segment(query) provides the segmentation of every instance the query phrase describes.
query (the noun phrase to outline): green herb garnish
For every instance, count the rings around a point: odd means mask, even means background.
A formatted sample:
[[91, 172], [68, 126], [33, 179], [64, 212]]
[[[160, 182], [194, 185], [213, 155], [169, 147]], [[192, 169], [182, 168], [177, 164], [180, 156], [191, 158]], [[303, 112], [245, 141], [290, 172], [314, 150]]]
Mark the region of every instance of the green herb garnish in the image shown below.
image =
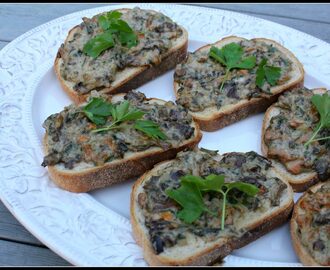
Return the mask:
[[98, 57], [102, 51], [103, 52], [105, 50], [113, 47], [115, 43], [114, 42], [112, 35], [106, 32], [104, 33], [99, 35], [90, 40], [84, 45], [83, 52], [88, 55], [94, 58]]
[[145, 113], [133, 107], [131, 107], [129, 101], [126, 100], [116, 105], [114, 105], [100, 98], [94, 98], [84, 107], [83, 111], [88, 118], [94, 123], [98, 125], [104, 125], [110, 115], [112, 118], [112, 123], [108, 126], [103, 127], [101, 128], [95, 129], [91, 132], [96, 132], [107, 131], [112, 129], [119, 128], [122, 123], [129, 121], [135, 121], [133, 128], [144, 133], [148, 136], [154, 139], [159, 139], [163, 140], [166, 139], [166, 135], [162, 132], [157, 124], [149, 120], [140, 120]]
[[268, 60], [264, 58], [260, 63], [256, 72], [256, 85], [261, 89], [264, 84], [266, 80], [271, 86], [275, 86], [277, 82], [281, 75], [281, 69], [280, 67], [268, 66], [266, 65], [267, 61]]
[[109, 115], [111, 115], [112, 106], [113, 105], [109, 103], [100, 98], [95, 98], [95, 97], [84, 107], [83, 111], [90, 120], [94, 123], [98, 125], [104, 125], [106, 122]]
[[96, 36], [90, 40], [84, 45], [83, 52], [88, 55], [94, 58], [98, 57], [104, 50], [114, 47], [118, 42], [122, 45], [130, 48], [137, 45], [138, 41], [137, 36], [133, 30], [125, 21], [121, 20], [122, 13], [117, 11], [113, 11], [106, 14], [98, 17], [98, 22], [99, 26], [103, 29], [104, 33]]
[[322, 128], [330, 128], [330, 96], [326, 93], [325, 92], [322, 96], [316, 94], [312, 96], [311, 100], [314, 105], [318, 111], [320, 115], [320, 119], [318, 124], [314, 130], [314, 132], [310, 139], [303, 146], [307, 146], [311, 143], [315, 141], [327, 140], [330, 139], [330, 136], [326, 137], [323, 137], [315, 139], [316, 135], [319, 133]]
[[137, 120], [135, 123], [134, 128], [143, 132], [152, 138], [157, 139], [165, 140], [166, 139], [166, 135], [160, 130], [158, 125], [155, 123], [149, 120]]
[[202, 192], [208, 192], [212, 191], [221, 193], [223, 198], [222, 202], [221, 223], [221, 230], [224, 229], [226, 210], [226, 205], [228, 201], [229, 192], [235, 188], [243, 192], [249, 196], [254, 196], [258, 193], [259, 189], [254, 185], [242, 182], [225, 183], [224, 181], [225, 175], [218, 175], [210, 174], [205, 179], [199, 176], [187, 175], [180, 178], [180, 182], [181, 186], [177, 189], [167, 189], [165, 192], [168, 196], [180, 204], [184, 208], [178, 212], [178, 217], [185, 222], [190, 224], [199, 218], [201, 214], [205, 211], [213, 215], [216, 215], [208, 209], [204, 203], [202, 197]]
[[237, 69], [251, 69], [255, 66], [256, 62], [256, 57], [254, 56], [250, 56], [243, 59], [242, 60], [243, 52], [243, 48], [239, 45], [236, 43], [229, 43], [220, 49], [214, 46], [212, 46], [209, 52], [209, 56], [213, 58], [226, 67], [226, 72], [224, 78], [220, 87], [220, 91], [222, 91], [224, 84], [228, 77], [231, 70], [236, 68]]

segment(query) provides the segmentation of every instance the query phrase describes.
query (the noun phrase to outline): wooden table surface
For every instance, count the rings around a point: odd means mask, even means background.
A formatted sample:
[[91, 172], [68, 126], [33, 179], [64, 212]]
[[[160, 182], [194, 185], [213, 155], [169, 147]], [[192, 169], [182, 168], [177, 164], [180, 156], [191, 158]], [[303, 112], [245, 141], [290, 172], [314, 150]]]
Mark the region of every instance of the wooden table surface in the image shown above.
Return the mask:
[[[276, 22], [296, 29], [307, 33], [330, 43], [330, 4], [193, 4], [196, 5], [205, 6], [239, 12]], [[50, 250], [39, 241], [32, 235], [17, 221], [0, 201], [0, 266], [67, 266], [71, 264], [69, 263]], [[33, 28], [48, 21], [73, 12], [96, 7], [103, 6], [106, 4], [0, 4], [0, 49], [20, 35]]]

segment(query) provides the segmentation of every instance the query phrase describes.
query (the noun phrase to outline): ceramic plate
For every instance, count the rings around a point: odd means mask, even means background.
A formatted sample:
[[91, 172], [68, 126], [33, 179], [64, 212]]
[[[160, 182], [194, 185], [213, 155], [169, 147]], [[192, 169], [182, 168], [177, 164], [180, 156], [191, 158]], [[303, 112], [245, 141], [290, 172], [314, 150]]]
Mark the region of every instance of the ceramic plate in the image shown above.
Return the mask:
[[[137, 6], [129, 4], [91, 9], [71, 14], [46, 23], [22, 35], [6, 46], [0, 52], [0, 198], [8, 208], [23, 225], [42, 242], [65, 259], [76, 265], [87, 266], [146, 266], [141, 249], [133, 240], [129, 218], [129, 195], [134, 180], [90, 193], [75, 194], [60, 189], [53, 184], [48, 176], [47, 170], [40, 166], [43, 157], [41, 140], [44, 132], [42, 124], [46, 117], [63, 109], [70, 101], [59, 85], [53, 69], [54, 58], [69, 29], [80, 23], [83, 16], [91, 16], [111, 9]], [[187, 29], [189, 33], [189, 51], [193, 51], [199, 47], [230, 35], [235, 35], [247, 38], [262, 37], [274, 39], [292, 51], [304, 65], [306, 73], [305, 85], [309, 87], [330, 86], [330, 45], [318, 39], [290, 28], [264, 20], [228, 11], [190, 6], [166, 4], [137, 4], [142, 8], [148, 8], [162, 12]], [[293, 266], [300, 265], [291, 244], [288, 224], [286, 224], [226, 257], [224, 266]], [[248, 151], [253, 150], [260, 153], [260, 139], [263, 114], [257, 114], [216, 132], [204, 132], [200, 146], [209, 149], [218, 149], [222, 153], [232, 151]], [[148, 97], [155, 97], [167, 100], [174, 100], [172, 85], [173, 71], [169, 72], [139, 88]], [[296, 199], [301, 195], [296, 193]]]

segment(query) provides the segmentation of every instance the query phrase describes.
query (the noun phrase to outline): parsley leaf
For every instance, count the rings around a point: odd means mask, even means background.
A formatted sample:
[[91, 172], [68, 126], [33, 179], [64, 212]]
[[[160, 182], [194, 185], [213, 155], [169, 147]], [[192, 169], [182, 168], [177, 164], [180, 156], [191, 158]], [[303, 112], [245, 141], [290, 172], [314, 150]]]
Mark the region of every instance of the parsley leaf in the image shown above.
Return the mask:
[[93, 130], [93, 132], [97, 132], [110, 130], [116, 128], [123, 122], [131, 120], [136, 120], [141, 118], [145, 113], [135, 108], [132, 108], [127, 100], [124, 101], [116, 105], [112, 105], [109, 116], [111, 115], [113, 119], [113, 122], [108, 126], [101, 128]]
[[107, 32], [104, 33], [99, 35], [93, 38], [86, 43], [83, 48], [83, 52], [88, 55], [94, 58], [98, 57], [103, 51], [108, 49], [114, 47], [114, 41], [112, 35]]
[[317, 94], [313, 95], [311, 99], [311, 101], [314, 105], [318, 111], [320, 115], [320, 119], [318, 124], [314, 130], [314, 132], [310, 139], [305, 143], [305, 147], [306, 146], [315, 141], [327, 140], [330, 139], [330, 136], [316, 139], [315, 138], [322, 128], [330, 128], [330, 97], [328, 93], [324, 93], [322, 96]]
[[191, 223], [199, 218], [203, 211], [208, 211], [203, 201], [201, 193], [199, 189], [195, 183], [187, 182], [183, 182], [181, 187], [175, 190], [173, 189], [169, 189], [165, 191], [166, 195], [173, 199], [182, 206], [183, 209], [178, 212], [177, 216], [182, 220], [187, 223]]
[[123, 46], [128, 46], [126, 47], [130, 48], [137, 45], [138, 43], [137, 35], [136, 34], [132, 32], [133, 33], [128, 33], [120, 32], [119, 36], [119, 40]]
[[115, 10], [113, 11], [107, 12], [106, 15], [107, 19], [110, 21], [116, 20], [120, 18], [121, 18], [122, 14], [121, 12]]
[[137, 45], [138, 41], [137, 36], [131, 27], [125, 21], [121, 20], [122, 13], [116, 11], [112, 11], [98, 17], [98, 23], [104, 32], [104, 33], [98, 35], [90, 40], [84, 45], [83, 52], [88, 55], [94, 58], [98, 57], [102, 52], [110, 48], [115, 46], [116, 41], [120, 41], [121, 45], [126, 46], [130, 48]]
[[243, 59], [242, 60], [243, 53], [243, 49], [239, 44], [235, 43], [229, 43], [220, 49], [214, 46], [212, 46], [209, 52], [209, 57], [213, 58], [226, 67], [226, 72], [224, 78], [220, 87], [220, 92], [223, 88], [224, 84], [227, 79], [229, 75], [230, 70], [235, 69], [233, 68], [240, 69], [251, 69], [255, 66], [256, 62], [256, 57], [254, 56], [250, 56]]
[[104, 30], [107, 30], [109, 28], [110, 24], [110, 23], [106, 16], [101, 15], [98, 19], [98, 23], [100, 27]]
[[240, 182], [233, 182], [225, 184], [224, 185], [228, 190], [228, 191], [234, 188], [235, 188], [243, 192], [249, 196], [254, 196], [258, 193], [259, 189], [254, 185], [248, 183], [242, 182], [238, 181]]
[[88, 118], [93, 122], [98, 125], [103, 125], [106, 123], [109, 116], [112, 116], [112, 123], [108, 126], [102, 127], [94, 130], [91, 132], [98, 132], [105, 131], [113, 129], [120, 127], [120, 124], [127, 121], [135, 121], [133, 128], [144, 133], [153, 139], [159, 139], [164, 140], [168, 137], [160, 130], [159, 125], [149, 120], [139, 120], [144, 116], [145, 112], [130, 106], [129, 101], [125, 100], [118, 104], [114, 105], [105, 101], [100, 98], [93, 98], [83, 109], [83, 111]]
[[160, 130], [158, 124], [155, 123], [149, 120], [137, 120], [135, 123], [134, 128], [143, 132], [150, 137], [154, 139], [159, 139], [164, 140], [167, 138], [165, 134]]
[[256, 84], [260, 89], [263, 86], [266, 80], [271, 86], [275, 86], [277, 82], [281, 75], [281, 67], [267, 66], [266, 67], [267, 59], [263, 58], [258, 67], [256, 74]]
[[201, 191], [214, 191], [218, 190], [223, 186], [224, 182], [224, 177], [223, 175], [219, 175], [209, 174], [204, 180], [202, 177], [190, 175], [187, 175], [180, 178], [182, 182], [184, 182], [195, 183]]
[[[212, 191], [221, 193], [223, 198], [222, 202], [221, 221], [221, 227], [222, 231], [224, 228], [226, 212], [226, 205], [228, 200], [229, 192], [234, 189], [237, 189], [249, 196], [255, 196], [259, 192], [259, 188], [254, 185], [238, 181], [238, 182], [225, 183], [224, 181], [225, 175], [218, 175], [210, 174], [205, 179], [199, 176], [189, 175], [182, 176], [180, 179], [180, 187], [177, 189], [166, 189], [165, 194], [180, 204], [183, 208], [178, 214], [178, 218], [187, 223], [191, 223], [198, 219], [204, 211], [208, 212], [214, 215], [215, 213], [211, 212], [204, 204], [202, 196], [202, 192], [208, 192]], [[191, 206], [195, 202], [195, 207]]]
[[107, 118], [111, 113], [112, 108], [112, 104], [109, 103], [100, 98], [96, 98], [94, 97], [84, 108], [83, 110], [87, 117], [93, 122], [98, 125], [102, 125], [106, 123]]

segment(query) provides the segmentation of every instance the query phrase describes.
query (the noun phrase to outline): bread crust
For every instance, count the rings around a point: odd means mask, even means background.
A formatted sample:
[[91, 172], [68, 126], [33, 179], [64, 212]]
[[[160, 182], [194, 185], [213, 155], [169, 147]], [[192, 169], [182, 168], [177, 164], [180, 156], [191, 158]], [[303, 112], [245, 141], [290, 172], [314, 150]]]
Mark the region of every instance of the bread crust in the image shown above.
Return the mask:
[[[299, 259], [303, 265], [308, 266], [322, 266], [317, 262], [316, 262], [312, 256], [309, 253], [303, 246], [296, 232], [298, 228], [297, 222], [296, 221], [298, 214], [298, 209], [301, 201], [305, 198], [310, 195], [306, 191], [299, 199], [296, 203], [293, 210], [292, 216], [290, 222], [290, 233], [293, 246], [296, 253]], [[322, 182], [310, 187], [310, 190], [314, 191], [314, 192], [320, 188], [324, 183]]]
[[[188, 265], [195, 266], [210, 265], [222, 259], [234, 250], [244, 246], [260, 237], [286, 222], [290, 218], [294, 204], [292, 199], [288, 201], [286, 205], [276, 211], [264, 219], [252, 224], [245, 234], [241, 237], [230, 242], [222, 243], [217, 243], [212, 246], [192, 255], [185, 259], [177, 260], [168, 259], [155, 254], [154, 250], [148, 237], [144, 231], [138, 220], [136, 200], [136, 196], [138, 193], [138, 188], [142, 185], [143, 181], [153, 172], [149, 171], [142, 175], [134, 184], [131, 192], [130, 203], [130, 219], [132, 227], [133, 236], [137, 243], [142, 247], [145, 260], [152, 266], [173, 266], [182, 265], [180, 266]], [[156, 165], [156, 167], [164, 166], [171, 161], [165, 161]], [[291, 187], [288, 185], [290, 195], [293, 194]]]
[[[48, 166], [48, 171], [51, 179], [60, 187], [66, 190], [77, 193], [90, 191], [96, 189], [109, 186], [129, 179], [140, 175], [153, 167], [153, 165], [162, 161], [174, 158], [178, 152], [187, 149], [192, 149], [199, 143], [202, 137], [202, 134], [197, 123], [193, 121], [194, 127], [195, 128], [194, 135], [191, 139], [185, 141], [182, 145], [165, 150], [159, 148], [159, 147], [134, 154], [134, 156], [113, 161], [100, 166], [89, 168], [79, 172], [79, 171], [62, 170], [56, 165], [52, 165]], [[43, 141], [44, 152], [48, 154], [47, 136], [47, 132], [44, 136]], [[124, 94], [119, 94], [111, 98], [116, 98], [124, 96]], [[153, 98], [148, 99], [149, 100], [155, 100], [165, 102], [159, 99]]]
[[[134, 68], [135, 72], [129, 76], [124, 80], [118, 83], [113, 85], [109, 88], [104, 88], [99, 92], [109, 94], [125, 93], [142, 85], [150, 81], [163, 74], [169, 70], [174, 68], [177, 64], [183, 61], [187, 57], [188, 39], [188, 32], [181, 26], [183, 33], [184, 42], [178, 46], [172, 48], [162, 56], [161, 62], [157, 65], [147, 65], [139, 67]], [[56, 56], [54, 63], [54, 67], [55, 73], [60, 83], [63, 90], [67, 93], [70, 98], [75, 104], [79, 104], [85, 102], [90, 93], [80, 94], [74, 90], [68, 81], [64, 80], [61, 75], [60, 68], [62, 61], [61, 54], [59, 49]], [[68, 35], [65, 41], [69, 38], [71, 33], [75, 31], [75, 29], [79, 27], [79, 24], [69, 31]], [[126, 11], [130, 9], [117, 9], [117, 11]]]
[[[302, 65], [296, 57], [288, 50], [282, 46], [278, 43], [272, 40], [264, 38], [254, 38], [253, 40], [257, 40], [261, 41], [270, 42], [274, 44], [288, 55], [291, 56], [290, 57], [298, 67], [300, 75], [297, 79], [289, 84], [281, 86], [274, 95], [258, 98], [254, 98], [247, 100], [242, 103], [233, 105], [228, 109], [223, 112], [214, 112], [211, 117], [203, 117], [198, 114], [191, 112], [191, 113], [194, 118], [199, 124], [201, 129], [205, 131], [214, 131], [222, 128], [238, 121], [246, 118], [250, 115], [263, 112], [273, 103], [278, 99], [279, 95], [286, 91], [287, 91], [303, 86], [304, 82], [304, 70]], [[236, 40], [240, 40], [244, 39], [236, 36], [229, 36], [218, 41], [213, 44], [206, 45], [196, 50], [197, 51], [210, 47], [215, 44], [228, 43]], [[178, 99], [178, 94], [179, 84], [174, 81], [174, 90], [176, 98]]]
[[[266, 111], [264, 117], [262, 126], [261, 139], [261, 151], [263, 155], [271, 160], [274, 168], [283, 180], [287, 181], [292, 187], [295, 192], [303, 192], [320, 181], [318, 177], [316, 172], [306, 173], [302, 173], [299, 175], [295, 175], [289, 172], [279, 161], [272, 159], [268, 157], [268, 148], [264, 140], [265, 132], [269, 124], [272, 117], [272, 113], [276, 110], [276, 104], [272, 104]], [[315, 93], [324, 93], [325, 89], [323, 88], [317, 88], [312, 90]]]

